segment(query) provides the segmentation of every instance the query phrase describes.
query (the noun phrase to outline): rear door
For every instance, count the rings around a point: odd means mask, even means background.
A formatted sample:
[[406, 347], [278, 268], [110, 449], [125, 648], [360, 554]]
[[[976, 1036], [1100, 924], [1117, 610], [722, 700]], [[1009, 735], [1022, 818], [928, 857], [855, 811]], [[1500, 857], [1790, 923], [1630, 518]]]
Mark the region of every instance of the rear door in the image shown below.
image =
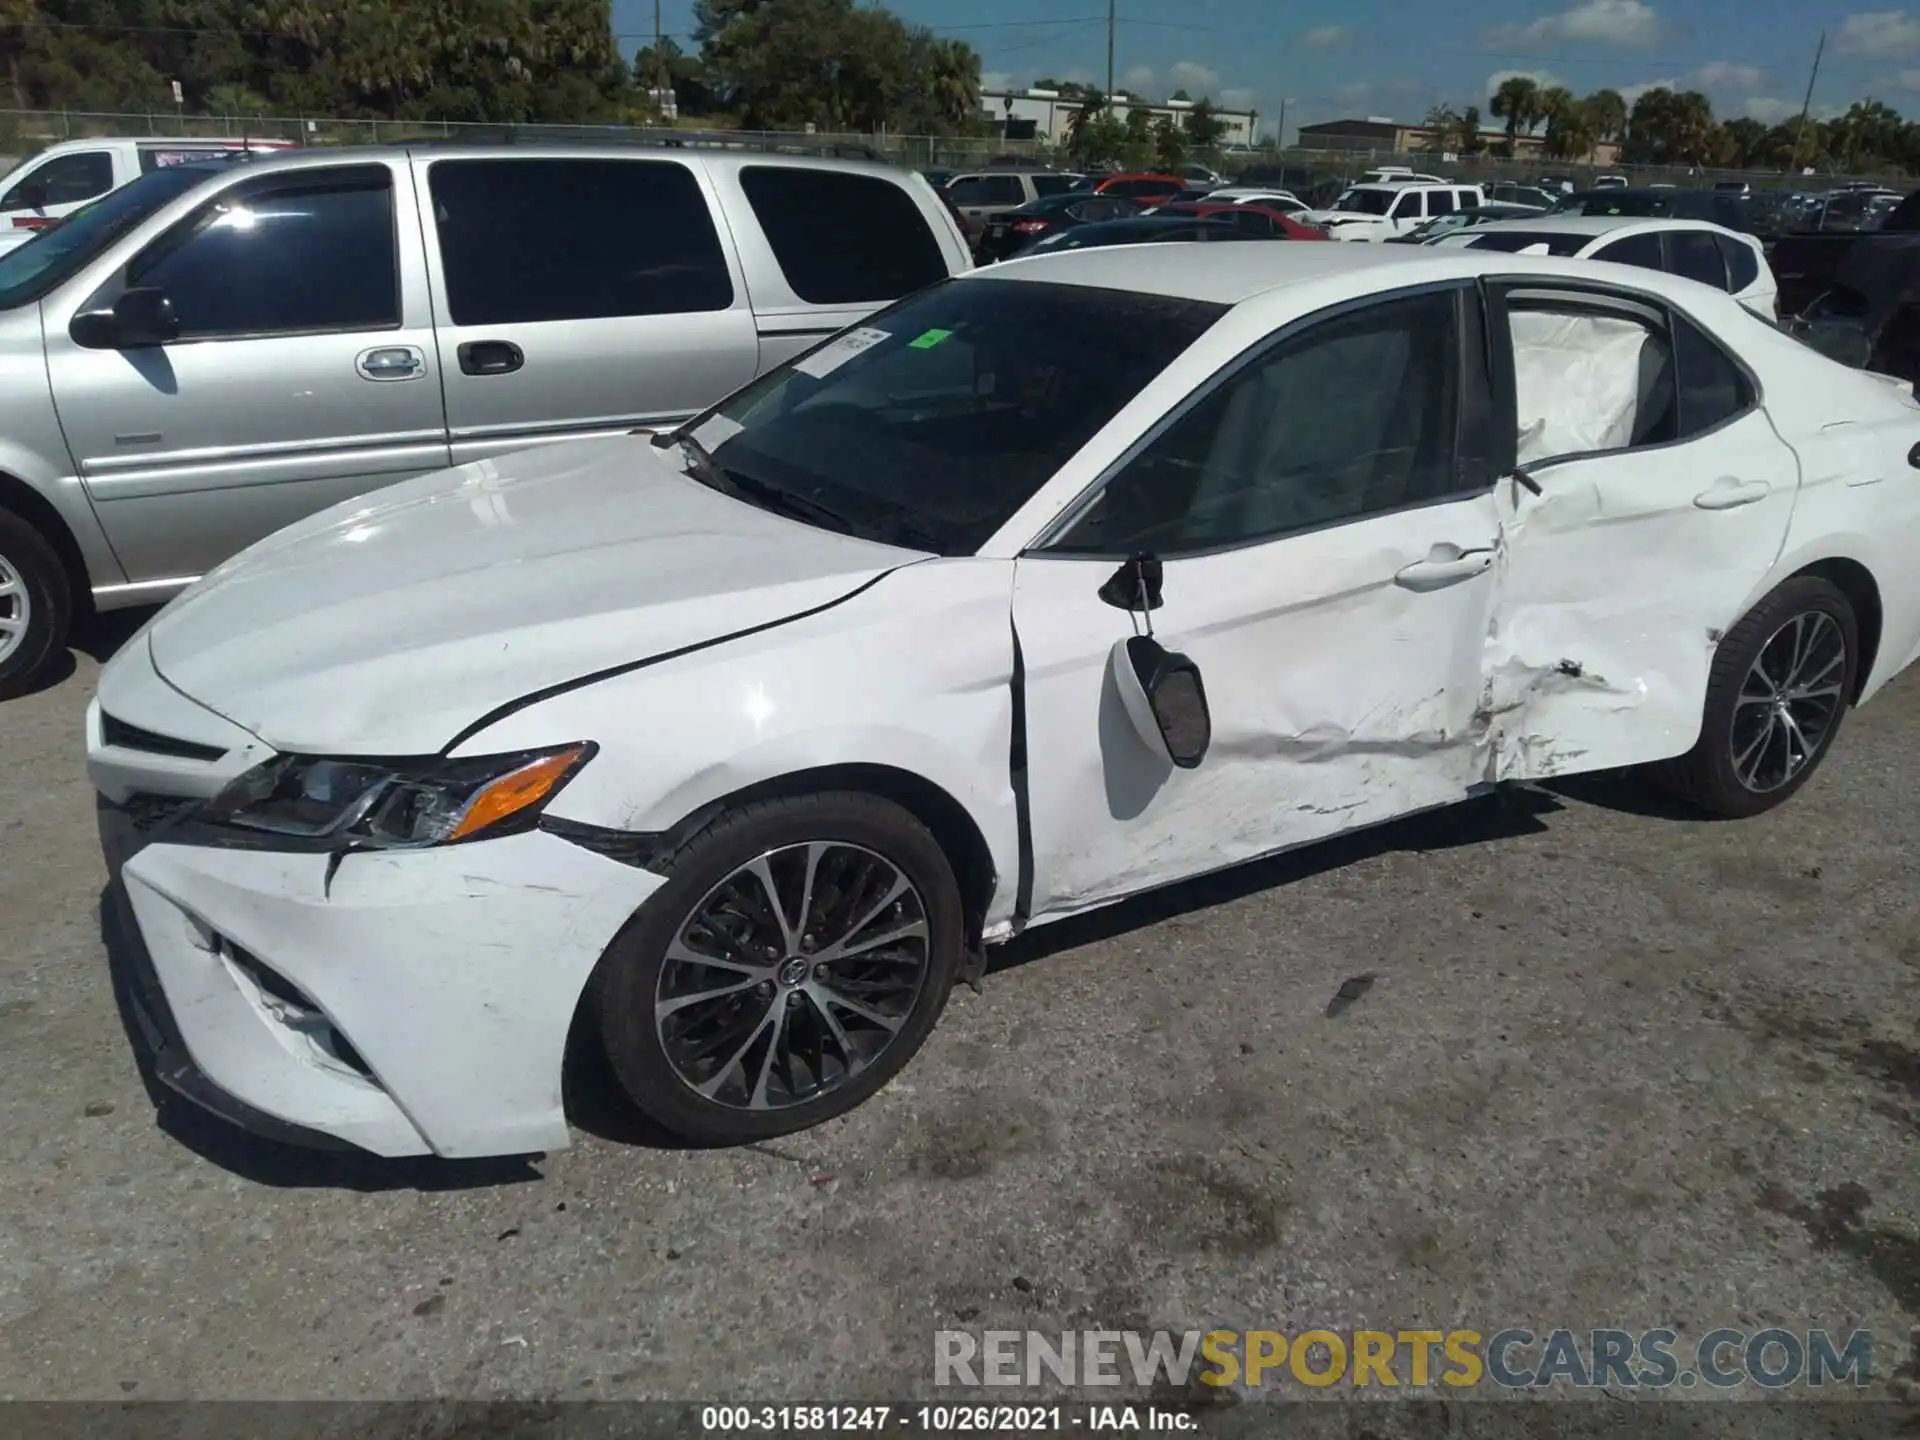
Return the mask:
[[685, 419], [754, 377], [758, 355], [753, 319], [737, 256], [716, 221], [711, 183], [701, 167], [651, 154], [638, 156], [416, 156], [412, 162], [424, 205], [438, 348], [453, 461], [462, 463], [549, 441], [608, 434]]
[[733, 168], [716, 165], [714, 179], [745, 273], [762, 372], [784, 362], [883, 306], [967, 268], [969, 260], [938, 210], [937, 198], [886, 175], [803, 166], [750, 163]]
[[[403, 158], [288, 170], [237, 179], [145, 248], [89, 296], [72, 287], [44, 306], [45, 346], [53, 395], [70, 451], [130, 583], [193, 577], [264, 535], [334, 502], [446, 464], [448, 456], [420, 233], [413, 219], [411, 174]], [[173, 304], [182, 333], [166, 346], [123, 350], [82, 348], [68, 334], [75, 312], [110, 306], [123, 289], [161, 288]]]
[[1734, 622], [1783, 549], [1800, 482], [1799, 460], [1776, 432], [1745, 369], [1702, 328], [1673, 306], [1600, 287], [1515, 282], [1493, 284], [1491, 328], [1512, 403], [1519, 462], [1538, 494], [1516, 480], [1499, 484], [1503, 536], [1485, 693], [1498, 779], [1511, 780], [1630, 765], [1684, 754], [1697, 739], [1715, 642]]

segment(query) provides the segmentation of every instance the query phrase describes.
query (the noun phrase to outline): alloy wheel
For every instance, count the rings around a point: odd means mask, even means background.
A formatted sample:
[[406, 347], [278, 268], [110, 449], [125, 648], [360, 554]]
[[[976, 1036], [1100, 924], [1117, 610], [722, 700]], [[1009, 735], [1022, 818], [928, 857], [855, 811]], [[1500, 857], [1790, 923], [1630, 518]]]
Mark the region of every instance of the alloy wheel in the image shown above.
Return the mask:
[[897, 865], [873, 850], [840, 841], [811, 841], [770, 849], [730, 873], [695, 905], [669, 944], [656, 987], [654, 1010], [659, 1044], [678, 1078], [704, 1099], [732, 1108], [761, 1111], [803, 1104], [839, 1088], [871, 1066], [894, 1041], [914, 1010], [930, 968], [930, 934], [924, 897]]
[[22, 573], [0, 554], [0, 662], [4, 662], [23, 644], [31, 622], [31, 602]]
[[1794, 780], [1819, 756], [1844, 706], [1848, 655], [1846, 638], [1838, 622], [1823, 610], [1806, 610], [1786, 622], [1761, 647], [1735, 701], [1730, 740], [1734, 771], [1742, 786], [1755, 793], [1773, 792]]

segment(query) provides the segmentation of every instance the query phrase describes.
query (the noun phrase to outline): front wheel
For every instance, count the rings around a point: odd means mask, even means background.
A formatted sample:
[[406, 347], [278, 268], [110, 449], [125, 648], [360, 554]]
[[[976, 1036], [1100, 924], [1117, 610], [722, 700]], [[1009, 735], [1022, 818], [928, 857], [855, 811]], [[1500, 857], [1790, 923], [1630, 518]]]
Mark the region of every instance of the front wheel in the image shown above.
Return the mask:
[[811, 1127], [859, 1105], [902, 1069], [932, 1031], [959, 972], [964, 950], [962, 907], [952, 869], [934, 836], [907, 811], [875, 795], [833, 792], [756, 803], [725, 814], [683, 846], [667, 864], [667, 879], [609, 946], [593, 982], [600, 1032], [614, 1071], [634, 1104], [660, 1124], [698, 1143], [725, 1144], [771, 1138]]
[[0, 701], [28, 691], [47, 662], [65, 645], [71, 620], [72, 592], [67, 573], [57, 553], [36, 528], [11, 512], [0, 508]]
[[1808, 780], [1832, 746], [1854, 692], [1859, 655], [1858, 621], [1850, 601], [1836, 586], [1818, 577], [1801, 575], [1776, 588], [1726, 634], [1717, 650], [1710, 673], [1701, 734], [1692, 751], [1655, 771], [1670, 791], [1711, 813], [1731, 817], [1753, 816], [1784, 802]]

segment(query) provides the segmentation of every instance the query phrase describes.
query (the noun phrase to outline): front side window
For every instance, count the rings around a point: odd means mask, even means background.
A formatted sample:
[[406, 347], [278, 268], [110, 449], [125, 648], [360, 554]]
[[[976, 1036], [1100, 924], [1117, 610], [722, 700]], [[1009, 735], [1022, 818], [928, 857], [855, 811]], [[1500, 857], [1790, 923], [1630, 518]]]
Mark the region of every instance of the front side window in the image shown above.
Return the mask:
[[1383, 216], [1387, 215], [1395, 198], [1394, 192], [1385, 190], [1352, 190], [1341, 196], [1333, 208], [1338, 212]]
[[1057, 174], [1036, 174], [1030, 178], [1037, 196], [1048, 196], [1070, 192], [1077, 182], [1076, 177]]
[[1138, 179], [1117, 182], [1106, 189], [1103, 193], [1125, 197], [1142, 198], [1169, 195], [1178, 193], [1176, 188], [1164, 182], [1150, 179]]
[[210, 181], [217, 172], [208, 166], [191, 166], [153, 174], [104, 195], [26, 243], [0, 255], [0, 311], [33, 302], [73, 276], [114, 243], [181, 196]]
[[429, 186], [451, 320], [463, 326], [635, 317], [726, 310], [733, 304], [733, 286], [708, 203], [694, 174], [683, 164], [655, 159], [533, 159], [439, 160], [429, 169]]
[[1253, 211], [1239, 211], [1223, 216], [1228, 220], [1242, 233], [1255, 238], [1271, 238], [1275, 231], [1275, 223], [1269, 216]]
[[1398, 198], [1392, 212], [1392, 219], [1419, 219], [1422, 214], [1422, 195], [1418, 192], [1404, 192]]
[[1224, 306], [1121, 291], [1036, 282], [967, 278], [923, 291], [746, 387], [686, 430], [714, 459], [710, 474], [696, 463], [690, 473], [739, 497], [832, 528], [947, 555], [973, 554], [1096, 432], [1224, 314]]
[[879, 176], [793, 167], [747, 166], [740, 173], [741, 187], [795, 296], [808, 303], [826, 305], [890, 302], [945, 277], [947, 265], [929, 224], [906, 188]]
[[112, 156], [104, 150], [66, 154], [44, 162], [0, 196], [0, 210], [44, 208], [81, 203], [107, 193], [113, 186]]
[[1434, 191], [1428, 193], [1428, 214], [1435, 216], [1441, 216], [1453, 213], [1455, 209], [1455, 193], [1450, 191]]
[[1065, 553], [1189, 553], [1261, 540], [1417, 504], [1452, 492], [1459, 364], [1455, 292], [1444, 291], [1377, 304], [1312, 325], [1227, 377], [1112, 478], [1052, 549]]
[[167, 293], [186, 338], [382, 329], [400, 323], [399, 283], [391, 172], [379, 165], [309, 171], [228, 190], [137, 257], [127, 269], [128, 287], [158, 287]]

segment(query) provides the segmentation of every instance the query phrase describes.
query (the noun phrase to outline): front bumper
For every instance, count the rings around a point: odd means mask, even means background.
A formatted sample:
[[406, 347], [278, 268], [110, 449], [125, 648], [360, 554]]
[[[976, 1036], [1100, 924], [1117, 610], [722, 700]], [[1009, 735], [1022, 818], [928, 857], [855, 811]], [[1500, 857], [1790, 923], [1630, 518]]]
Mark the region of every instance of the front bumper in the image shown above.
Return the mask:
[[147, 844], [132, 810], [100, 801], [102, 846], [131, 925], [119, 967], [164, 1081], [188, 1098], [252, 1130], [305, 1143], [343, 1142], [380, 1155], [484, 1156], [563, 1148], [569, 1141], [560, 1091], [566, 1038], [587, 979], [613, 936], [662, 880], [542, 831], [426, 851], [348, 854], [329, 878], [330, 856], [168, 844], [164, 828]]

